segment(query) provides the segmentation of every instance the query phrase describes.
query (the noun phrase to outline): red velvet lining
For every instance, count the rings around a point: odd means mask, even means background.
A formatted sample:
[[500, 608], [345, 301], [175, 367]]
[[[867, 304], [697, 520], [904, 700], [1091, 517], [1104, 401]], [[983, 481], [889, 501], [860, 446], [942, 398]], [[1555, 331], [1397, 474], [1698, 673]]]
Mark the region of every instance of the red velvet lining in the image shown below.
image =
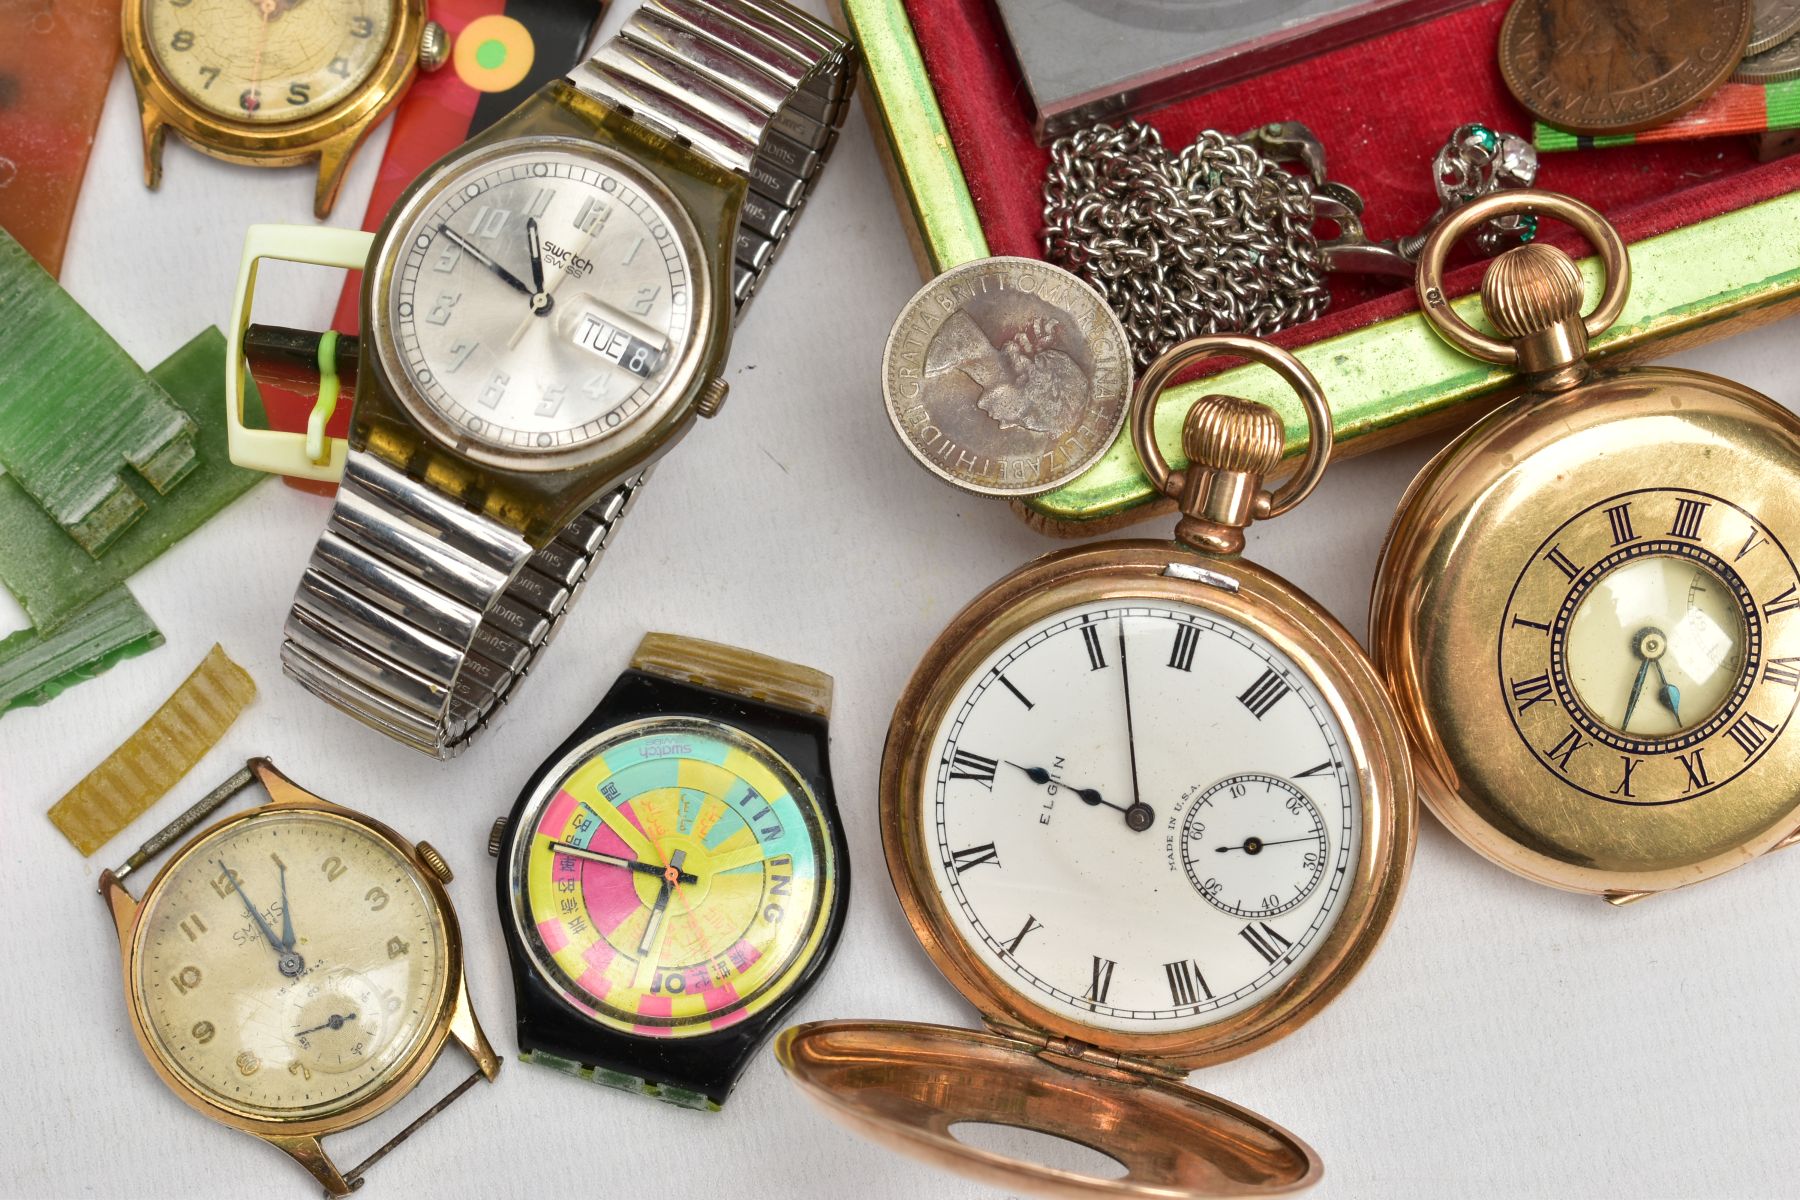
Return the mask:
[[[1432, 157], [1455, 126], [1470, 121], [1529, 136], [1531, 119], [1506, 90], [1495, 59], [1499, 25], [1511, 0], [1493, 0], [1170, 105], [1147, 116], [1173, 150], [1207, 127], [1238, 133], [1271, 120], [1297, 119], [1309, 125], [1325, 146], [1331, 176], [1362, 193], [1368, 234], [1377, 240], [1414, 232], [1438, 207], [1430, 177]], [[1049, 154], [1033, 142], [1022, 84], [991, 0], [904, 0], [929, 74], [939, 84], [937, 96], [992, 253], [1040, 257], [1041, 184]], [[1758, 165], [1750, 138], [1728, 138], [1544, 154], [1538, 186], [1567, 193], [1599, 208], [1631, 242], [1800, 188], [1800, 155]], [[1409, 280], [1349, 275], [1333, 277], [1333, 307], [1322, 317], [1274, 339], [1292, 347], [1370, 324], [1416, 307]], [[1466, 263], [1445, 280], [1453, 296], [1475, 289], [1480, 264]], [[1574, 234], [1547, 226], [1549, 239], [1574, 249]]]

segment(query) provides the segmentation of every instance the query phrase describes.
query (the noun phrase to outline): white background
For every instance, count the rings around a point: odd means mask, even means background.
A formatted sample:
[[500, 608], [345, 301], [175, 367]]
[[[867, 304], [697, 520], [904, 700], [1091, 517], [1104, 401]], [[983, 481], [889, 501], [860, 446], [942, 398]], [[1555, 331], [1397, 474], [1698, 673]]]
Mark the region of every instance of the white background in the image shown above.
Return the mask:
[[[702, 423], [660, 470], [541, 670], [486, 738], [458, 761], [436, 765], [327, 709], [279, 673], [279, 631], [299, 572], [328, 512], [326, 502], [268, 482], [135, 577], [131, 586], [168, 642], [41, 707], [0, 718], [0, 997], [5, 1053], [0, 1099], [0, 1192], [10, 1196], [317, 1196], [309, 1180], [275, 1151], [193, 1114], [154, 1078], [128, 1031], [111, 924], [94, 890], [97, 874], [252, 754], [267, 754], [302, 784], [436, 844], [455, 868], [473, 998], [498, 1051], [513, 1058], [512, 1000], [485, 838], [529, 772], [601, 696], [646, 628], [733, 642], [817, 666], [837, 677], [833, 762], [855, 870], [851, 915], [835, 962], [797, 1017], [884, 1017], [970, 1025], [976, 1014], [933, 970], [902, 917], [882, 864], [873, 783], [889, 711], [916, 660], [952, 614], [984, 585], [1052, 546], [999, 504], [961, 496], [917, 468], [900, 449], [881, 409], [876, 370], [887, 326], [919, 281], [861, 113], [856, 113], [809, 212], [738, 336], [722, 418]], [[1312, 1143], [1327, 1164], [1321, 1196], [1738, 1196], [1800, 1194], [1790, 1159], [1800, 1092], [1800, 857], [1763, 862], [1701, 887], [1624, 909], [1526, 884], [1477, 858], [1427, 817], [1410, 886], [1386, 943], [1352, 987], [1314, 1022], [1275, 1047], [1195, 1077], [1200, 1085], [1271, 1116]], [[997, 1194], [851, 1138], [808, 1108], [766, 1051], [753, 1062], [723, 1115], [692, 1114], [510, 1061], [495, 1087], [479, 1087], [373, 1172], [367, 1196], [709, 1195], [718, 1196], [980, 1197]], [[161, 192], [144, 191], [134, 101], [121, 66], [89, 169], [62, 281], [143, 365], [154, 365], [207, 323], [226, 324], [243, 227], [254, 221], [310, 221], [310, 170], [252, 171], [211, 162], [171, 138]], [[262, 692], [221, 745], [148, 816], [92, 859], [82, 860], [41, 813], [152, 712], [216, 640], [250, 670]], [[1417, 444], [1337, 466], [1308, 505], [1251, 534], [1250, 555], [1291, 577], [1362, 635], [1374, 558], [1397, 499], [1432, 446]], [[1674, 358], [1798, 402], [1793, 321]], [[338, 285], [334, 272], [268, 265], [257, 318], [324, 326]], [[386, 132], [359, 158], [332, 223], [358, 223]], [[327, 1143], [346, 1166], [398, 1126], [390, 1118]], [[466, 1069], [453, 1052], [425, 1084], [433, 1098]]]

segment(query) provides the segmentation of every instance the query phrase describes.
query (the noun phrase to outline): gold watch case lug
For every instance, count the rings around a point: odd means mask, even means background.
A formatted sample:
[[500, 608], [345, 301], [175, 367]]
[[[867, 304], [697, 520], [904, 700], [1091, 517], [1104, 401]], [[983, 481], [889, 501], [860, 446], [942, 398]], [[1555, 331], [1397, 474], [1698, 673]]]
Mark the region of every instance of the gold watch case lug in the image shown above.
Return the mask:
[[369, 121], [352, 127], [344, 133], [321, 144], [318, 150], [318, 175], [315, 192], [314, 215], [320, 220], [326, 219], [334, 206], [349, 166], [359, 146], [371, 130], [375, 122]]
[[485, 1078], [491, 1082], [498, 1076], [502, 1061], [487, 1040], [475, 1014], [467, 989], [466, 972], [458, 978], [456, 1001], [449, 1025], [449, 1034], [473, 1059]]
[[104, 869], [98, 883], [98, 891], [108, 906], [122, 954], [128, 952], [129, 944], [136, 920], [138, 904], [112, 870]]
[[296, 1136], [259, 1133], [255, 1136], [286, 1153], [316, 1178], [330, 1196], [338, 1197], [350, 1195], [355, 1189], [354, 1185], [347, 1181], [327, 1154], [319, 1137], [311, 1135]]
[[162, 172], [162, 155], [167, 127], [161, 116], [141, 95], [138, 99], [144, 151], [144, 174], [146, 187], [151, 190], [159, 189]]

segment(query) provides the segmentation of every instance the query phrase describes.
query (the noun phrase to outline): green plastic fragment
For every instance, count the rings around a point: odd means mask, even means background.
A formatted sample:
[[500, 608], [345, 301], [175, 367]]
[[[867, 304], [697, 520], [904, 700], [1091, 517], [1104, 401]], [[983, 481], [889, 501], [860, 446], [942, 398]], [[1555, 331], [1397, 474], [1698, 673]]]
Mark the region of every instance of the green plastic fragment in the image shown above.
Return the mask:
[[0, 233], [0, 393], [0, 465], [88, 554], [99, 554], [145, 514], [146, 502], [126, 481], [127, 465], [157, 494], [168, 494], [196, 467], [195, 422], [9, 234]]
[[92, 557], [60, 530], [50, 517], [21, 488], [0, 489], [0, 582], [19, 599], [37, 631], [51, 632], [85, 606], [113, 589], [266, 476], [230, 464], [223, 415], [225, 340], [217, 328], [207, 328], [151, 372], [193, 428], [194, 466], [182, 485], [165, 496], [145, 490], [136, 494], [144, 514], [98, 558]]
[[[163, 644], [164, 638], [125, 586], [117, 586], [82, 608], [54, 632], [46, 635], [32, 629], [20, 630], [0, 640], [0, 713], [19, 707], [41, 705], [68, 688], [93, 677], [126, 658], [140, 654]], [[0, 490], [20, 492], [12, 480], [0, 477]]]

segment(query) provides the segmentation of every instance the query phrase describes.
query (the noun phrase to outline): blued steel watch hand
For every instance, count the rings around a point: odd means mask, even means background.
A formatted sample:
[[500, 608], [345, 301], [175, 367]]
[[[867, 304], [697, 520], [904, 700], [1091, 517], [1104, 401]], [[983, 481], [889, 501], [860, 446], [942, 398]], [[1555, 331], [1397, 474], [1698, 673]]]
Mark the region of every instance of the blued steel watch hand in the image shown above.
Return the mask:
[[[551, 849], [577, 858], [625, 868], [635, 872], [657, 876], [665, 876], [666, 867], [654, 863], [603, 853], [562, 841], [552, 841]], [[676, 883], [698, 883], [698, 876], [678, 870]]]
[[244, 907], [270, 946], [278, 955], [278, 968], [283, 975], [290, 978], [296, 977], [304, 971], [304, 962], [300, 955], [284, 947], [264, 918], [251, 902], [239, 883], [237, 876], [220, 860], [215, 860], [238, 895]]
[[1658, 691], [1658, 699], [1672, 714], [1679, 723], [1680, 719], [1680, 690], [1674, 685], [1669, 683], [1658, 658], [1655, 663], [1661, 685]]
[[1054, 783], [1061, 788], [1074, 793], [1086, 803], [1092, 806], [1106, 806], [1121, 812], [1128, 812], [1127, 807], [1106, 800], [1098, 790], [1090, 788], [1077, 788], [1053, 777], [1047, 769], [1040, 767], [1026, 767], [1008, 760], [1006, 765], [1012, 766], [1026, 774], [1033, 782], [1042, 785]]
[[297, 1031], [294, 1036], [299, 1039], [316, 1032], [327, 1029], [337, 1030], [356, 1018], [356, 1013], [353, 1012], [345, 1015], [334, 1014], [323, 1023], [305, 1030]]
[[1650, 660], [1646, 658], [1641, 660], [1639, 669], [1636, 676], [1620, 728], [1623, 731], [1628, 729], [1630, 720], [1641, 694], [1647, 675], [1650, 664]]
[[507, 284], [534, 301], [537, 294], [532, 288], [462, 235], [444, 224], [439, 224], [439, 231], [450, 241], [458, 246], [474, 260], [489, 270]]
[[1219, 853], [1240, 850], [1253, 854], [1259, 853], [1262, 849], [1272, 846], [1301, 843], [1312, 843], [1320, 841], [1318, 836], [1269, 841], [1253, 837], [1246, 838], [1242, 845], [1221, 845], [1214, 848]]
[[1148, 814], [1148, 806], [1124, 806], [1105, 799], [1097, 789], [1075, 787], [1053, 777], [1047, 769], [1040, 767], [1027, 767], [1008, 760], [1007, 764], [1022, 772], [1035, 783], [1042, 785], [1054, 784], [1061, 788], [1074, 794], [1089, 806], [1105, 806], [1125, 814], [1128, 826], [1136, 830], [1146, 828], [1150, 822], [1146, 817], [1142, 826], [1132, 822], [1134, 809]]
[[1129, 678], [1127, 647], [1124, 621], [1121, 617], [1119, 624], [1119, 642], [1121, 675], [1123, 688], [1132, 784], [1133, 804], [1126, 810], [1126, 825], [1136, 831], [1144, 831], [1154, 822], [1154, 811], [1141, 800], [1141, 791], [1135, 752], [1135, 739]]

